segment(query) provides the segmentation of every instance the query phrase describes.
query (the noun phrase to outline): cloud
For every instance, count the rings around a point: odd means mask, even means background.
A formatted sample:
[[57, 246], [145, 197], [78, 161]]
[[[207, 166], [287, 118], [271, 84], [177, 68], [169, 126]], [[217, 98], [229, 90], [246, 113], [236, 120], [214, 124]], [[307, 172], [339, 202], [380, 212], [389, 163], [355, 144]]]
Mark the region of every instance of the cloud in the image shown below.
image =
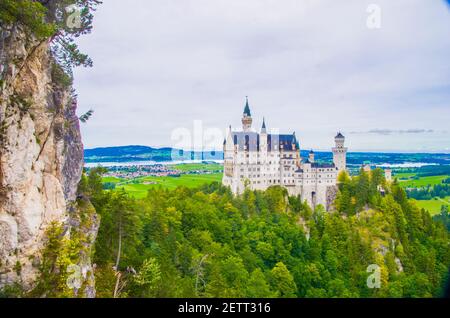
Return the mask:
[[[94, 69], [75, 69], [75, 84], [79, 98], [79, 114], [94, 108], [95, 116], [82, 128], [85, 147], [134, 144], [154, 146], [172, 146], [171, 132], [180, 127], [192, 128], [194, 120], [202, 120], [205, 128], [225, 129], [229, 124], [239, 128], [245, 97], [249, 95], [255, 128], [259, 128], [264, 115], [269, 128], [278, 128], [282, 133], [296, 131], [305, 146], [317, 149], [330, 149], [336, 131], [366, 132], [369, 127], [388, 127], [398, 131], [407, 131], [412, 127], [431, 127], [438, 132], [447, 129], [450, 116], [450, 38], [447, 33], [450, 28], [449, 12], [445, 2], [421, 0], [376, 0], [381, 9], [381, 29], [367, 29], [367, 6], [373, 1], [355, 0], [342, 1], [322, 0], [187, 0], [183, 1], [137, 0], [129, 1], [109, 0], [102, 3], [95, 16], [93, 33], [79, 38], [80, 48], [94, 59]], [[412, 133], [393, 133], [362, 135], [354, 134], [348, 141], [352, 150], [365, 149], [401, 150], [442, 149], [450, 147], [450, 135], [415, 133], [420, 140], [408, 138]]]
[[435, 131], [431, 129], [413, 129], [401, 130], [381, 129], [371, 129], [373, 130], [355, 132], [355, 131], [349, 133], [352, 134], [371, 134], [384, 135], [405, 134], [419, 134], [430, 133], [434, 133]]

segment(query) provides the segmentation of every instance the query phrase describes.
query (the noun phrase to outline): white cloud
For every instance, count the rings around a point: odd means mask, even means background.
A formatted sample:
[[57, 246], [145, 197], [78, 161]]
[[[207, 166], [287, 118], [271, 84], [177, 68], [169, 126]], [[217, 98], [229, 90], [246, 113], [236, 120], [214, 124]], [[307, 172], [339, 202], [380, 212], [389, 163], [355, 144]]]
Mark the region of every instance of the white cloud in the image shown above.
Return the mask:
[[[92, 107], [96, 112], [91, 121], [83, 127], [86, 147], [128, 144], [142, 144], [156, 146], [171, 145], [171, 131], [179, 127], [191, 127], [194, 120], [201, 119], [205, 126], [223, 128], [229, 125], [239, 126], [245, 95], [249, 95], [256, 126], [265, 115], [268, 125], [284, 131], [297, 131], [303, 145], [308, 148], [325, 149], [330, 148], [335, 131], [367, 131], [375, 129], [406, 130], [416, 127], [427, 130], [442, 131], [447, 128], [450, 115], [450, 63], [447, 55], [450, 50], [450, 11], [444, 2], [421, 0], [375, 1], [382, 9], [381, 30], [369, 30], [366, 26], [367, 6], [374, 1], [276, 0], [195, 0], [177, 1], [133, 0], [129, 1], [107, 0], [97, 11], [93, 34], [80, 39], [81, 48], [94, 58], [94, 69], [79, 69], [75, 72], [80, 104], [80, 113]], [[371, 136], [349, 135], [348, 141], [353, 150], [402, 150], [445, 149], [450, 147], [450, 135], [446, 133], [429, 133], [412, 140], [410, 135]]]

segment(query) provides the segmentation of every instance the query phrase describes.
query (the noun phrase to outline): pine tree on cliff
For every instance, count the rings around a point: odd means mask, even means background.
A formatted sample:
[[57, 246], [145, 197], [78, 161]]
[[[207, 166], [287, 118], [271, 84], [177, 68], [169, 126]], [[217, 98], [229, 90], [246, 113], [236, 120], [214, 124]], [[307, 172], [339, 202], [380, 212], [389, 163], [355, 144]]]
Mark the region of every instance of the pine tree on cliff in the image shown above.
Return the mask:
[[88, 55], [82, 53], [74, 42], [76, 38], [92, 31], [93, 12], [102, 1], [96, 0], [41, 0], [37, 1], [31, 0], [2, 0], [0, 3], [0, 22], [4, 25], [19, 25], [25, 28], [27, 32], [44, 41], [51, 41], [51, 50], [54, 57], [67, 74], [72, 75], [72, 67], [79, 66], [92, 66], [92, 61]]

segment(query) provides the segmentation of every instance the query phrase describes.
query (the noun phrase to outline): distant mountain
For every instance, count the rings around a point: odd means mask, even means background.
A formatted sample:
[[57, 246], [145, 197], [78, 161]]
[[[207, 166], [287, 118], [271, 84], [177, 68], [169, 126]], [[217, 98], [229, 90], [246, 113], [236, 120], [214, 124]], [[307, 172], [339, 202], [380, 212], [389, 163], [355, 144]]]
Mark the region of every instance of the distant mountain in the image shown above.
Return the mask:
[[155, 161], [157, 162], [183, 160], [223, 160], [223, 152], [197, 152], [185, 151], [178, 149], [168, 147], [162, 148], [154, 148], [146, 146], [134, 145], [128, 146], [108, 147], [89, 149], [84, 150], [85, 162], [89, 163], [102, 162], [120, 162], [143, 161]]
[[[414, 163], [446, 165], [450, 165], [450, 154], [426, 153], [396, 153], [374, 152], [349, 152], [347, 155], [347, 165], [361, 165], [365, 163], [369, 163], [373, 165], [392, 164]], [[332, 161], [333, 156], [331, 152], [315, 152], [315, 159], [318, 161]], [[301, 155], [304, 159], [308, 157], [308, 151], [301, 151]]]
[[136, 155], [140, 155], [153, 152], [157, 149], [150, 147], [145, 146], [129, 145], [131, 146], [113, 147], [109, 147], [90, 149], [85, 149], [85, 157], [102, 157], [119, 156]]
[[[90, 149], [85, 149], [85, 162], [89, 163], [102, 162], [120, 162], [143, 161], [154, 161], [158, 162], [167, 161], [190, 160], [223, 160], [223, 152], [184, 152], [181, 150], [168, 147], [164, 148], [155, 148], [137, 145], [129, 145], [131, 146], [110, 147]], [[347, 158], [348, 165], [360, 165], [366, 162], [376, 165], [388, 163], [389, 164], [414, 163], [437, 164], [450, 165], [450, 154], [405, 153], [349, 152]], [[315, 159], [318, 161], [328, 162], [332, 161], [332, 152], [315, 152]], [[302, 158], [307, 158], [310, 152], [305, 150], [301, 152]]]

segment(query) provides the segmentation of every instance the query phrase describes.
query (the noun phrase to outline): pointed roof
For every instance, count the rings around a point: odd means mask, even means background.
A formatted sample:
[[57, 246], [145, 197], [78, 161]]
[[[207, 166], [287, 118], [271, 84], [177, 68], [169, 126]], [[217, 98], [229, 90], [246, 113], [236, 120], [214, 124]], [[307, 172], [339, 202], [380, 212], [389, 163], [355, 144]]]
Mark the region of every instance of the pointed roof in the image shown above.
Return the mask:
[[345, 138], [340, 131], [335, 138]]
[[247, 146], [247, 149], [259, 149], [260, 143], [261, 138], [267, 138], [267, 145], [268, 151], [277, 151], [283, 149], [286, 151], [292, 151], [300, 149], [299, 144], [295, 139], [295, 136], [291, 135], [279, 135], [269, 134], [263, 137], [259, 134], [255, 132], [242, 132], [232, 132], [232, 137], [234, 141], [234, 144], [239, 146], [239, 150], [244, 150], [244, 146]]
[[268, 131], [266, 129], [265, 118], [263, 118], [263, 122], [261, 130], [261, 133], [265, 133]]
[[244, 111], [244, 115], [249, 116], [247, 117], [251, 117], [250, 106], [249, 108], [248, 96], [246, 96], [246, 103]]

